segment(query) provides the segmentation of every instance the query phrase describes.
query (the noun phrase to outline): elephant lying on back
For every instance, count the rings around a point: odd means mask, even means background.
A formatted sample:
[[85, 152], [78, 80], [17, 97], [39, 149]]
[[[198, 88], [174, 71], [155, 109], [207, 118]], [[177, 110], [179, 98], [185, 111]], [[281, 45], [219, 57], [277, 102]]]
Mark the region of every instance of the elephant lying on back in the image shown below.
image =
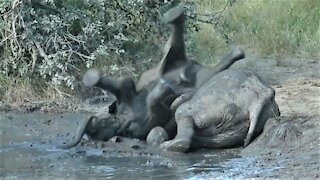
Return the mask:
[[[166, 46], [167, 50], [160, 66], [162, 79], [173, 79], [178, 81], [169, 81], [176, 86], [179, 91], [167, 91], [168, 88], [159, 83], [153, 88], [153, 83], [159, 82], [156, 80], [147, 87], [137, 92], [134, 82], [130, 79], [126, 78], [120, 79], [116, 79], [103, 76], [96, 70], [89, 70], [84, 77], [84, 84], [87, 86], [96, 86], [109, 91], [115, 95], [117, 100], [111, 105], [109, 110], [110, 116], [103, 117], [99, 116], [93, 116], [86, 120], [79, 128], [75, 139], [69, 143], [61, 146], [63, 148], [69, 148], [74, 146], [81, 141], [81, 137], [86, 133], [92, 139], [103, 140], [107, 140], [113, 136], [117, 135], [145, 139], [150, 130], [154, 127], [159, 126], [165, 128], [165, 132], [173, 133], [176, 131], [175, 126], [172, 116], [173, 112], [170, 108], [171, 103], [183, 92], [196, 92], [192, 90], [198, 88], [203, 81], [228, 68], [236, 61], [244, 57], [243, 51], [234, 50], [221, 61], [215, 69], [209, 69], [202, 66], [185, 58], [184, 46], [184, 42], [179, 34], [175, 34], [175, 23], [172, 23], [172, 35]], [[151, 99], [156, 91], [160, 91], [161, 99]], [[180, 18], [183, 13], [179, 9], [173, 12], [177, 14], [176, 18]], [[162, 93], [163, 92], [175, 92], [170, 94]], [[161, 91], [161, 87], [165, 87], [165, 91]], [[154, 101], [150, 108], [150, 100]], [[178, 59], [181, 62], [175, 63]]]
[[[174, 100], [170, 102], [172, 112], [175, 112], [175, 120], [177, 124], [177, 134], [174, 140], [168, 141], [162, 144], [161, 147], [168, 150], [185, 152], [192, 148], [222, 148], [231, 147], [239, 145], [247, 145], [258, 135], [262, 132], [265, 123], [267, 119], [280, 115], [279, 110], [274, 98], [275, 94], [274, 90], [270, 87], [261, 82], [257, 76], [250, 72], [238, 70], [228, 70], [218, 73], [213, 70], [194, 65], [187, 60], [184, 55], [178, 53], [184, 53], [184, 46], [180, 45], [172, 46], [168, 49], [160, 71], [160, 79], [157, 84], [148, 95], [147, 100], [148, 113], [156, 111], [156, 107], [160, 106], [163, 98], [170, 96]], [[183, 20], [183, 11], [174, 9], [175, 15], [179, 14], [178, 18], [171, 23], [173, 30], [169, 42], [177, 42], [184, 37], [178, 34], [174, 36], [174, 32], [181, 32]], [[147, 140], [161, 141], [167, 138], [166, 130], [160, 127], [155, 127], [149, 134]], [[239, 50], [229, 56], [242, 58], [243, 52]], [[148, 121], [160, 121], [155, 117], [150, 117]], [[220, 63], [222, 67], [229, 67], [228, 64]], [[170, 67], [174, 64], [174, 68]]]
[[[75, 137], [71, 142], [58, 146], [60, 148], [66, 149], [77, 145], [84, 134], [88, 135], [90, 139], [97, 140], [107, 140], [114, 136], [123, 136], [142, 139], [145, 139], [150, 131], [157, 126], [163, 127], [166, 129], [166, 133], [174, 134], [176, 132], [175, 124], [169, 124], [173, 121], [172, 118], [173, 113], [170, 108], [170, 104], [173, 100], [172, 97], [166, 97], [160, 102], [162, 105], [157, 107], [152, 113], [156, 113], [152, 116], [158, 119], [164, 119], [167, 121], [157, 121], [157, 123], [150, 123], [148, 113], [146, 102], [147, 101], [147, 97], [154, 84], [149, 84], [149, 87], [145, 87], [139, 91], [137, 91], [133, 80], [129, 78], [121, 78], [119, 79], [102, 76], [98, 70], [90, 70], [83, 76], [83, 81], [84, 85], [89, 87], [96, 86], [108, 91], [115, 95], [116, 101], [109, 106], [109, 113], [94, 115], [84, 121], [81, 124], [78, 129]], [[220, 65], [227, 63], [231, 65], [238, 59], [238, 54], [233, 51], [224, 58], [214, 70], [218, 72], [225, 70], [225, 66]], [[174, 132], [168, 132], [173, 130]]]
[[[164, 16], [164, 21], [171, 27], [171, 34], [164, 48], [164, 55], [158, 68], [157, 78], [153, 87], [148, 94], [147, 101], [148, 123], [155, 125], [168, 123], [167, 127], [172, 126], [172, 122], [166, 118], [161, 118], [159, 115], [159, 109], [169, 109], [174, 112], [174, 109], [191, 97], [202, 84], [220, 72], [228, 68], [237, 61], [244, 58], [245, 56], [244, 52], [237, 48], [233, 50], [223, 58], [221, 62], [214, 68], [209, 68], [199, 64], [198, 63], [187, 58], [185, 51], [184, 28], [185, 17], [184, 13], [185, 9], [179, 6], [169, 10]], [[146, 71], [146, 76], [155, 70]], [[167, 132], [173, 129], [166, 128]], [[137, 84], [141, 86], [141, 80]], [[173, 133], [170, 131], [169, 136]], [[149, 78], [147, 82], [150, 82]]]

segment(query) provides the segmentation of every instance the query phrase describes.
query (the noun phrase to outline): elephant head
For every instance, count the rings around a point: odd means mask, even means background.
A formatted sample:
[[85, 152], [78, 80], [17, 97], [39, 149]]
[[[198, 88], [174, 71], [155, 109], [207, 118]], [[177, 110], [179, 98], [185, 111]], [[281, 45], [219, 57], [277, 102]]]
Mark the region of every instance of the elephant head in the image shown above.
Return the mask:
[[84, 134], [88, 134], [87, 135], [90, 139], [99, 140], [107, 140], [117, 134], [121, 133], [121, 127], [124, 127], [122, 122], [115, 117], [116, 116], [109, 114], [105, 113], [103, 114], [91, 116], [80, 123], [80, 125], [77, 131], [74, 139], [69, 142], [66, 143], [58, 146], [58, 148], [67, 149], [71, 148], [77, 145], [81, 140]]
[[108, 140], [114, 136], [124, 136], [144, 139], [152, 128], [145, 122], [146, 111], [145, 100], [148, 92], [144, 90], [137, 92], [133, 80], [129, 78], [121, 78], [119, 79], [103, 76], [98, 70], [92, 69], [87, 71], [83, 78], [83, 84], [88, 87], [98, 87], [108, 91], [114, 95], [116, 99], [109, 107], [109, 113], [107, 112], [91, 116], [80, 124], [75, 137], [72, 141], [58, 147], [65, 149], [73, 147], [79, 143], [84, 134], [88, 135], [90, 139], [99, 140]]
[[[128, 136], [138, 138], [143, 138], [147, 135], [148, 131], [148, 125], [144, 121], [146, 114], [146, 106], [145, 101], [147, 94], [147, 90], [136, 91], [136, 87], [134, 81], [130, 78], [121, 78], [117, 79], [101, 75], [100, 71], [93, 69], [91, 69], [84, 75], [83, 80], [83, 84], [88, 87], [95, 86], [106, 90], [115, 95], [116, 99], [109, 107], [109, 113], [115, 116], [125, 127], [119, 128], [124, 130], [120, 131], [122, 132], [117, 131], [118, 133], [124, 133]], [[117, 134], [115, 135], [121, 135]]]

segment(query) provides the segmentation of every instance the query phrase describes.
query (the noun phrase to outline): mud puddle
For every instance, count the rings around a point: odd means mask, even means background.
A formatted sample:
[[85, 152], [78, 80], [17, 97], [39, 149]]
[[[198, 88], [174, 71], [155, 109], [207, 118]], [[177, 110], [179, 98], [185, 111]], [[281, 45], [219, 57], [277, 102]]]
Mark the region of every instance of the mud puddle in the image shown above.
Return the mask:
[[[234, 176], [236, 174], [242, 174], [239, 167], [246, 163], [250, 163], [253, 159], [245, 158], [240, 158], [240, 149], [216, 150], [206, 150], [185, 154], [163, 152], [158, 149], [146, 148], [142, 151], [134, 151], [130, 150], [126, 151], [125, 147], [119, 151], [119, 145], [115, 146], [109, 144], [109, 147], [103, 149], [91, 147], [79, 147], [68, 150], [57, 149], [56, 145], [72, 138], [79, 122], [86, 118], [86, 114], [75, 113], [51, 114], [38, 112], [34, 113], [13, 113], [0, 114], [0, 128], [1, 140], [0, 157], [1, 161], [0, 168], [0, 175], [5, 179], [53, 179], [58, 178], [79, 179], [98, 178], [107, 179], [111, 178], [120, 179], [195, 179], [207, 176], [223, 179]], [[255, 172], [259, 169], [253, 169]]]

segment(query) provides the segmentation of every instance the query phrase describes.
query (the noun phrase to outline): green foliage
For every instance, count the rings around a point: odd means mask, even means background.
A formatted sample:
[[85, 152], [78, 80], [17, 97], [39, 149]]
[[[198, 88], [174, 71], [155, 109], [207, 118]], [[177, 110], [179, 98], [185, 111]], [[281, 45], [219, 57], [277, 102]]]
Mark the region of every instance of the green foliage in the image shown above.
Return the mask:
[[130, 61], [133, 66], [142, 66], [146, 60], [144, 55], [148, 48], [156, 48], [163, 38], [160, 33], [163, 29], [158, 16], [162, 13], [164, 4], [156, 1], [150, 1], [147, 5], [142, 1], [114, 0], [116, 1], [100, 0], [29, 0], [31, 1], [19, 0], [14, 1], [6, 0], [0, 1], [0, 12], [4, 13], [1, 17], [0, 35], [2, 40], [0, 46], [1, 57], [0, 66], [0, 73], [7, 76], [29, 78], [36, 81], [41, 79], [56, 86], [66, 85], [74, 89], [84, 70], [91, 67], [110, 65], [104, 69], [106, 72], [111, 73], [118, 70], [123, 65]]
[[[74, 89], [80, 84], [79, 80], [88, 67], [96, 67], [113, 76], [129, 75], [138, 78], [142, 71], [154, 65], [160, 58], [167, 30], [160, 20], [160, 15], [173, 6], [179, 4], [180, 0], [165, 1], [159, 0], [52, 0], [0, 0], [0, 84], [6, 84], [17, 77], [22, 78], [25, 85], [27, 80], [32, 87], [42, 85], [55, 88], [66, 86]], [[259, 54], [280, 56], [293, 55], [320, 59], [319, 51], [320, 47], [320, 0], [259, 0], [255, 1], [223, 0], [216, 1], [208, 0], [181, 0], [188, 8], [187, 15], [189, 19], [187, 26], [187, 51], [189, 55], [195, 55], [200, 62], [206, 64], [212, 64], [228, 51], [229, 47], [239, 45]], [[1, 85], [0, 92], [5, 91], [9, 86]]]

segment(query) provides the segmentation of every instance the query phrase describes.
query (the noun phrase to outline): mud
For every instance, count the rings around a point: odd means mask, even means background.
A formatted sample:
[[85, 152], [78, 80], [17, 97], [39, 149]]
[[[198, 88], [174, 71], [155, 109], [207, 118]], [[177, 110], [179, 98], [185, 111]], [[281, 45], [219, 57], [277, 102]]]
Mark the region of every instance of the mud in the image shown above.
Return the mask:
[[0, 152], [0, 176], [4, 179], [54, 179], [58, 178], [69, 179], [106, 178], [123, 179], [239, 179], [255, 178], [268, 179], [272, 178], [307, 179], [318, 179], [320, 175], [320, 83], [320, 65], [319, 60], [291, 59], [284, 60], [278, 67], [276, 60], [249, 58], [243, 61], [239, 61], [235, 66], [253, 70], [276, 89], [276, 99], [281, 112], [281, 117], [268, 120], [263, 133], [246, 148], [219, 150], [205, 150], [184, 154], [165, 152], [154, 146], [148, 146], [143, 142], [131, 139], [113, 140], [109, 142], [94, 142], [83, 140], [79, 146], [70, 150], [57, 149], [56, 145], [72, 139], [76, 131], [78, 123], [88, 116], [88, 112], [97, 111], [106, 111], [106, 105], [68, 104], [60, 106], [56, 103], [27, 103], [17, 108], [9, 105], [0, 104], [0, 133], [1, 137]]
[[139, 140], [126, 138], [112, 139], [108, 142], [95, 142], [83, 140], [79, 146], [70, 150], [60, 150], [55, 146], [69, 140], [72, 138], [80, 121], [88, 116], [82, 113], [50, 113], [36, 112], [30, 113], [11, 112], [7, 113], [2, 113], [0, 118], [1, 124], [0, 128], [1, 142], [0, 159], [1, 157], [0, 174], [3, 179], [33, 179], [66, 178], [75, 179], [102, 178], [129, 179], [133, 178], [144, 179], [174, 179], [189, 178], [201, 172], [222, 171], [226, 168], [220, 165], [220, 163], [232, 158], [239, 157], [239, 149], [208, 151], [201, 151], [190, 154], [179, 154], [161, 151], [158, 147], [150, 146]]

